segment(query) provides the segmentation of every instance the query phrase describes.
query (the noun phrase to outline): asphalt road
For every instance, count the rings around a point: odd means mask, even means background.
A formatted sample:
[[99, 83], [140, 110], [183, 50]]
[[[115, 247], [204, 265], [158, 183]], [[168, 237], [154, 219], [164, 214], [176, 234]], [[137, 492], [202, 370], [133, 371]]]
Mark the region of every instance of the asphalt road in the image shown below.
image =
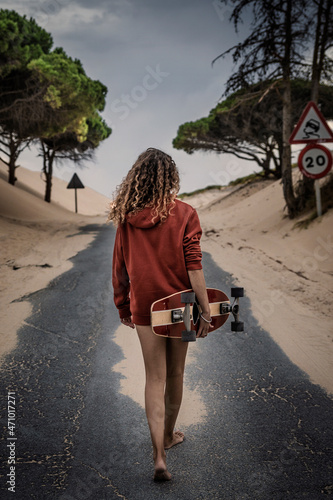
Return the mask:
[[[223, 328], [201, 341], [200, 354], [186, 372], [187, 384], [199, 391], [209, 412], [207, 419], [198, 425], [194, 413], [192, 425], [186, 429], [186, 442], [168, 451], [168, 465], [174, 480], [159, 485], [152, 481], [151, 445], [144, 410], [129, 398], [119, 393], [120, 374], [110, 369], [123, 358], [121, 350], [111, 339], [119, 323], [113, 303], [110, 279], [114, 231], [111, 227], [87, 226], [80, 230], [97, 232], [97, 236], [90, 246], [73, 258], [73, 268], [54, 280], [47, 288], [29, 296], [34, 311], [19, 332], [18, 347], [4, 359], [1, 368], [1, 498], [80, 500], [128, 499], [133, 500], [167, 499], [171, 500], [220, 499], [231, 500], [324, 499], [333, 494], [332, 460], [332, 400], [287, 358], [266, 332], [259, 327], [251, 314], [249, 299], [244, 298], [241, 315], [247, 327], [244, 334], [231, 334], [229, 320]], [[204, 254], [204, 265], [207, 285], [229, 291], [233, 278], [215, 265], [209, 254]], [[15, 493], [8, 490], [10, 478], [15, 481]], [[15, 460], [12, 471], [8, 459]]]

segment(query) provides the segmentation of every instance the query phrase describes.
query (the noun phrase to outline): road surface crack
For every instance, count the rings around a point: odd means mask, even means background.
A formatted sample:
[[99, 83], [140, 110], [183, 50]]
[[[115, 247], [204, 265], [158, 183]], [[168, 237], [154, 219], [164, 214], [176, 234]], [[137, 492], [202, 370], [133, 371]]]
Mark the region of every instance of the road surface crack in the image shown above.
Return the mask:
[[[47, 330], [36, 326], [24, 320], [22, 323], [27, 326], [31, 328], [46, 334], [54, 335], [58, 337], [59, 339], [63, 340], [64, 337], [58, 333]], [[80, 343], [76, 340], [70, 339], [70, 338], [66, 336], [66, 340], [75, 344], [79, 344]]]
[[86, 467], [97, 474], [99, 477], [101, 479], [107, 482], [108, 482], [108, 486], [110, 486], [113, 490], [116, 495], [124, 500], [128, 500], [127, 499], [124, 495], [120, 493], [118, 487], [113, 484], [110, 478], [102, 474], [99, 470], [92, 466], [82, 462], [83, 461], [77, 460], [85, 467]]

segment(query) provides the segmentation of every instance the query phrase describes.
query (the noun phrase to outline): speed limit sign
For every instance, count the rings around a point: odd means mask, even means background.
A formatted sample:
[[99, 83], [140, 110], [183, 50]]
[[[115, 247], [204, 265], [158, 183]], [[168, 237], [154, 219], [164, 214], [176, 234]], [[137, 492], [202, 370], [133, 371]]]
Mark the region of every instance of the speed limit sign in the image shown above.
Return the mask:
[[313, 179], [318, 179], [325, 176], [330, 170], [332, 166], [332, 155], [330, 151], [325, 147], [320, 144], [310, 144], [301, 151], [298, 160], [298, 165], [301, 171], [304, 175]]

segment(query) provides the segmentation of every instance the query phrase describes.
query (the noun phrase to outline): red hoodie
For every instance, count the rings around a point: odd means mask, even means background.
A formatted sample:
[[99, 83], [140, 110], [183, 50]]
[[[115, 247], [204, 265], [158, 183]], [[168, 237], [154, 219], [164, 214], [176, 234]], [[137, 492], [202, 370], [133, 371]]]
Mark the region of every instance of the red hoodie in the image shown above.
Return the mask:
[[140, 325], [150, 325], [150, 307], [153, 302], [159, 299], [182, 290], [191, 288], [187, 270], [195, 270], [202, 269], [201, 258], [200, 240], [202, 232], [196, 209], [177, 199], [170, 215], [162, 225], [159, 220], [151, 221], [151, 208], [145, 208], [136, 215], [128, 217], [125, 223], [118, 226], [114, 245], [112, 281], [114, 292], [114, 301], [121, 319], [132, 316], [133, 323]]

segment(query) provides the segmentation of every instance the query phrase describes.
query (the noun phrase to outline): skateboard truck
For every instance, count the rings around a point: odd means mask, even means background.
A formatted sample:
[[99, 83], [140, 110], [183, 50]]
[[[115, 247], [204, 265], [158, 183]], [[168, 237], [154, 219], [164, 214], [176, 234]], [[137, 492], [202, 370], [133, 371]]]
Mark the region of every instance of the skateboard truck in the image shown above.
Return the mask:
[[231, 332], [240, 332], [244, 331], [244, 323], [241, 321], [239, 321], [239, 298], [244, 296], [244, 289], [241, 287], [235, 287], [231, 289], [231, 295], [234, 299], [233, 304], [223, 303], [221, 305], [221, 314], [225, 314], [232, 313], [235, 320], [231, 322]]
[[[181, 300], [185, 305], [185, 309], [178, 309], [172, 310], [171, 315], [171, 319], [172, 323], [183, 321], [187, 330], [182, 331], [182, 341], [186, 342], [191, 341], [196, 341], [196, 332], [193, 330], [191, 330], [191, 319], [194, 325], [196, 325], [200, 314], [196, 299], [194, 292], [184, 292], [181, 296]], [[191, 314], [190, 304], [193, 304], [192, 315]]]

